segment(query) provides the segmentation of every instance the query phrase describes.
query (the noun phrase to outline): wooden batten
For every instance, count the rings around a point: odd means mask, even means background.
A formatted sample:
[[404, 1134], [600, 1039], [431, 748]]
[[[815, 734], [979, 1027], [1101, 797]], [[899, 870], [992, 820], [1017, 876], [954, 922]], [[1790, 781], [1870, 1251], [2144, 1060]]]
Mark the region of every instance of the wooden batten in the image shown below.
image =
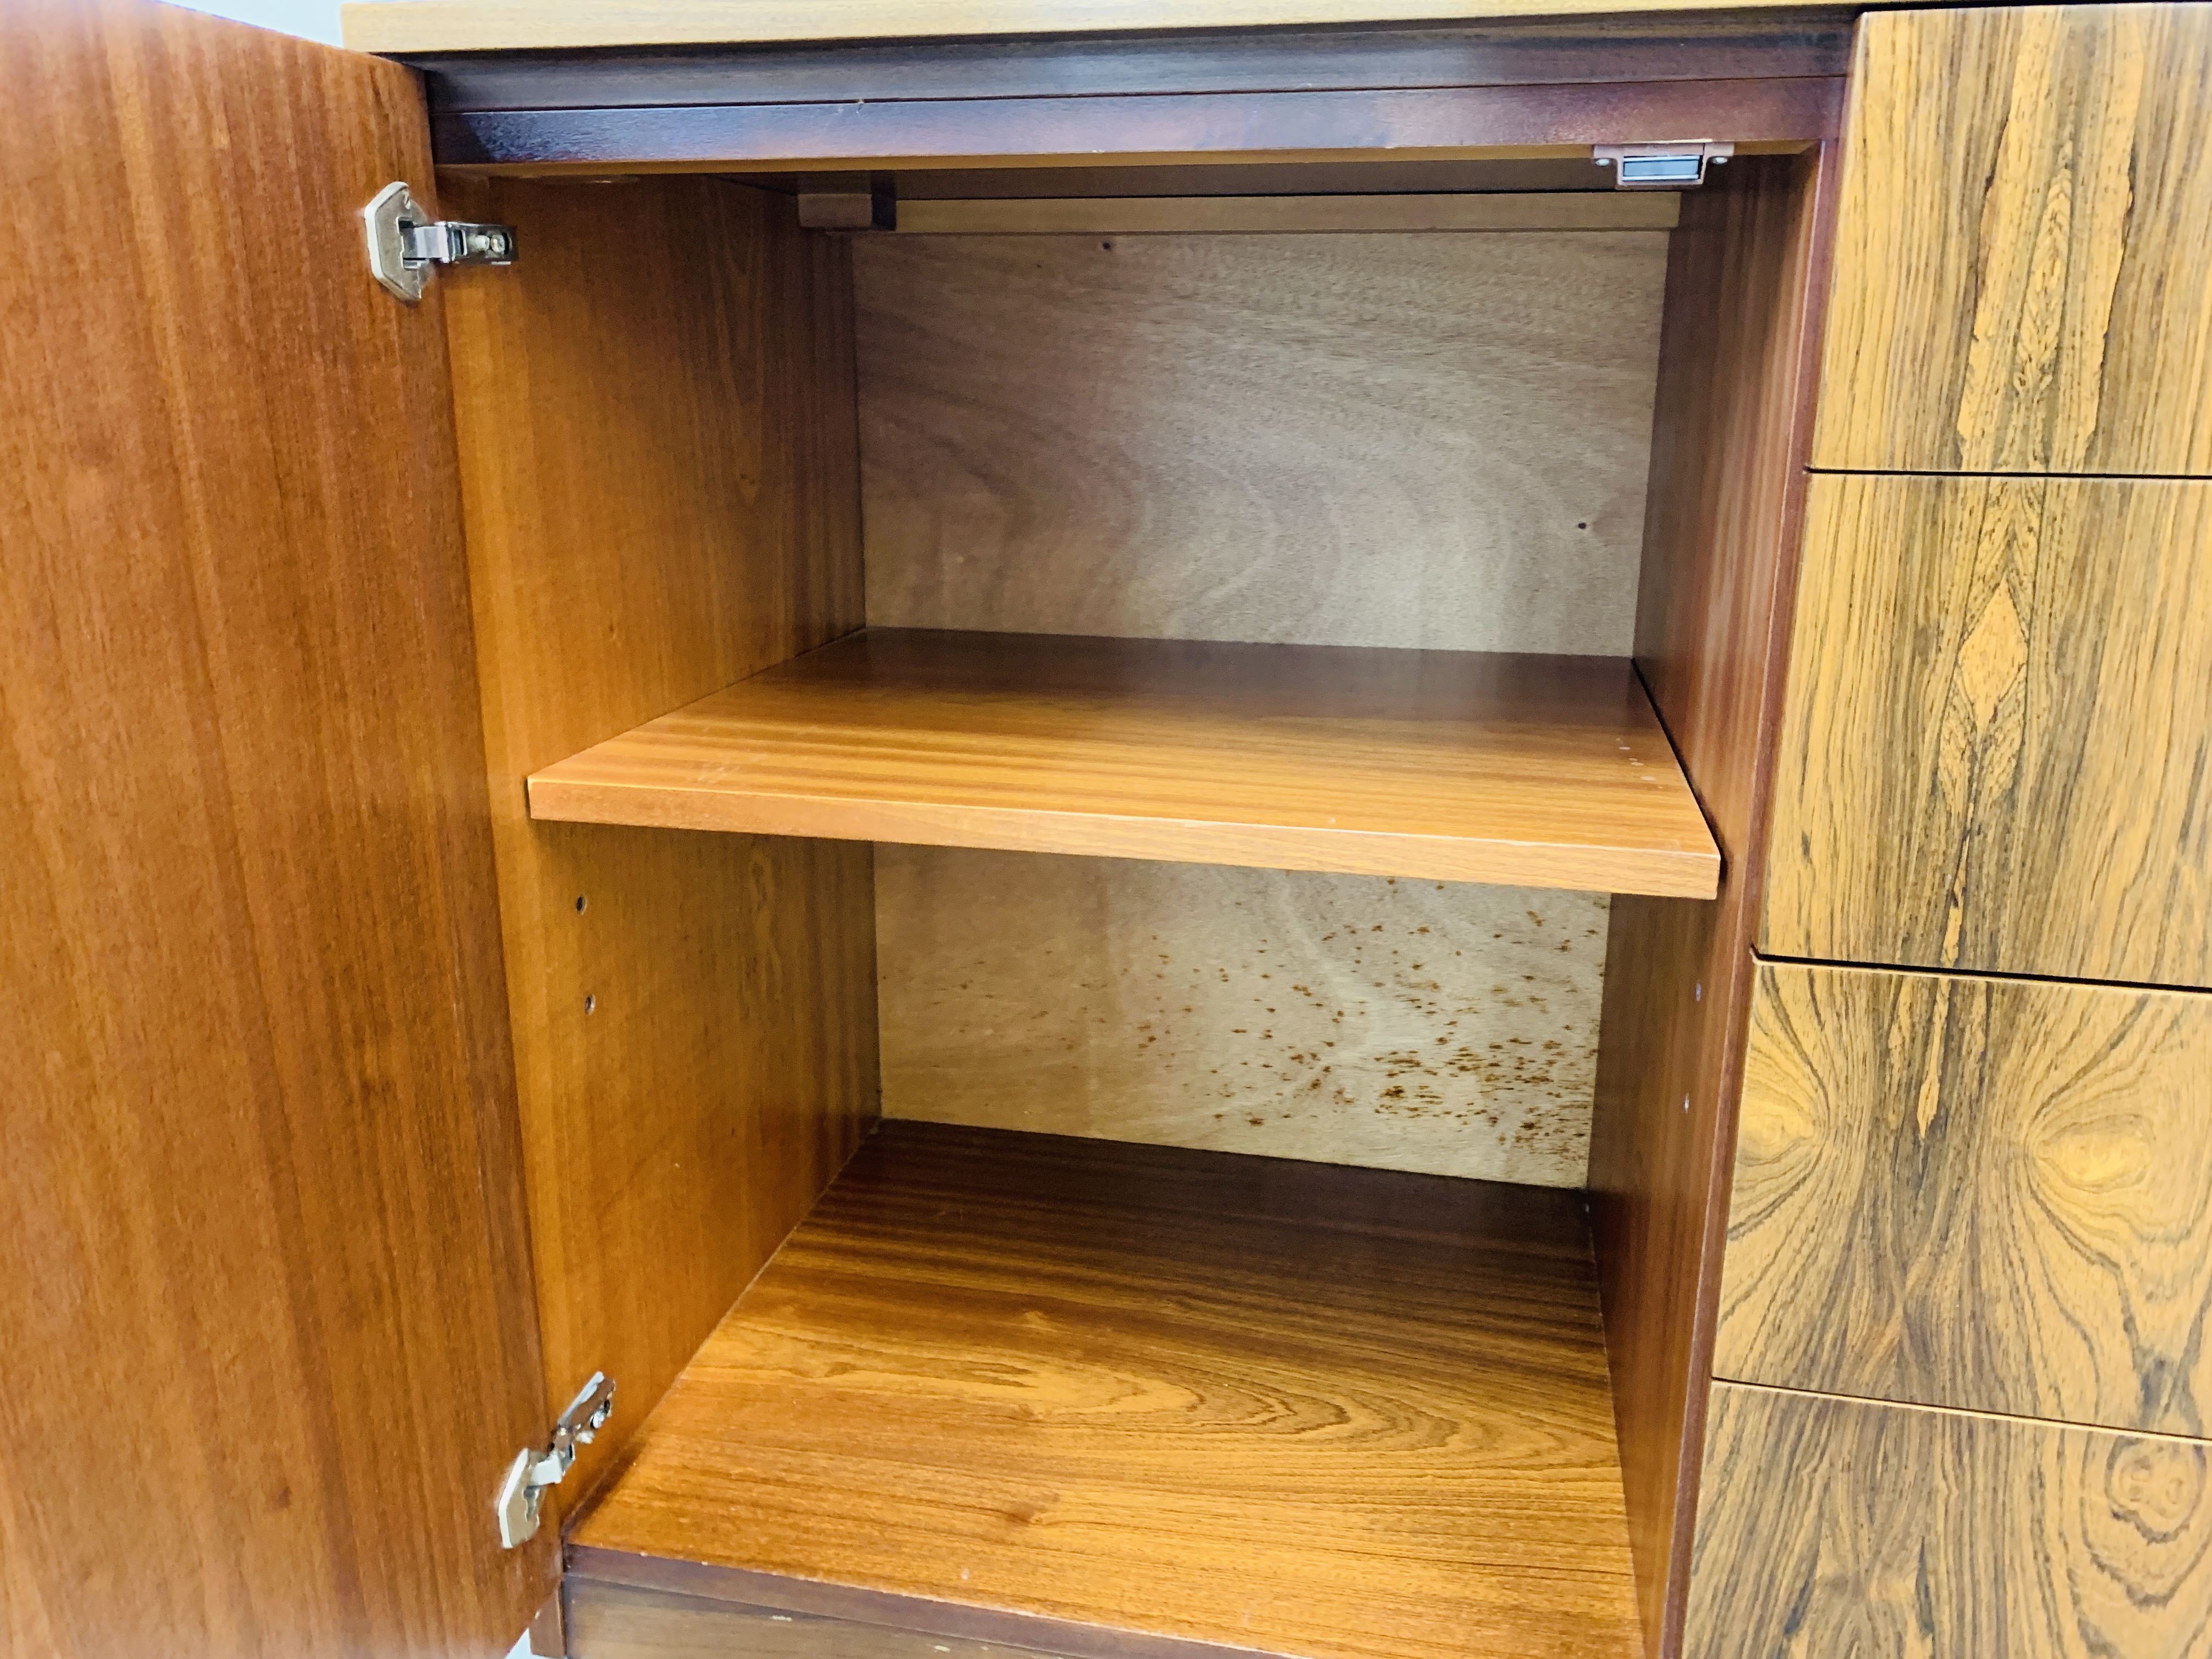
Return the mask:
[[1679, 216], [1679, 195], [1671, 191], [1595, 191], [1582, 192], [1407, 195], [927, 199], [899, 203], [895, 228], [902, 233], [932, 234], [1095, 234], [1512, 231], [1668, 230]]

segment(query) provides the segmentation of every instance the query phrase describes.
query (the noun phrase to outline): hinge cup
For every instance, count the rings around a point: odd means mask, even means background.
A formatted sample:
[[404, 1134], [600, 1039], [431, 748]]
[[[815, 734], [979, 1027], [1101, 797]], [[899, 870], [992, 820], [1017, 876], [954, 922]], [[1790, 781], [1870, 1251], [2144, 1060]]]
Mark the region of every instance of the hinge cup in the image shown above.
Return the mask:
[[500, 1486], [494, 1504], [502, 1549], [514, 1549], [532, 1538], [539, 1528], [544, 1491], [561, 1482], [574, 1462], [577, 1446], [590, 1443], [611, 1416], [615, 1403], [616, 1382], [601, 1373], [595, 1373], [557, 1420], [546, 1447], [518, 1451]]
[[363, 210], [371, 273], [384, 288], [407, 304], [421, 300], [432, 266], [462, 264], [509, 264], [515, 258], [516, 234], [510, 226], [434, 220], [420, 208], [404, 181], [395, 181], [384, 187]]

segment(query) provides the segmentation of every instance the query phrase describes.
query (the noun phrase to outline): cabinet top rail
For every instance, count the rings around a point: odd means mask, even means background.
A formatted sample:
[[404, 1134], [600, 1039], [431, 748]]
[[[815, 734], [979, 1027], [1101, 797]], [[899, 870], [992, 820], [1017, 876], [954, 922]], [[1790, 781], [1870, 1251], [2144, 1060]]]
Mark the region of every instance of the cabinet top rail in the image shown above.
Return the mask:
[[1443, 23], [1504, 20], [1775, 11], [1774, 0], [1646, 0], [1631, 6], [1616, 0], [359, 0], [341, 8], [345, 44], [356, 50], [386, 54], [977, 37], [1386, 23]]

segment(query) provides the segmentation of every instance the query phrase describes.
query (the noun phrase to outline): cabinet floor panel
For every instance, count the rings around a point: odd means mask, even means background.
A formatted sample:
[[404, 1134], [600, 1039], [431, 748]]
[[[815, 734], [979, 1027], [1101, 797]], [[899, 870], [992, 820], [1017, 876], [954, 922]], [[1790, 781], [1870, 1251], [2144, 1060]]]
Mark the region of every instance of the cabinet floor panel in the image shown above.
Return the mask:
[[893, 1121], [870, 1141], [695, 1357], [569, 1535], [572, 1576], [1088, 1659], [1168, 1659], [1224, 1649], [1320, 1659], [1487, 1659], [1487, 1656], [1634, 1656], [1638, 1645], [1623, 1498], [1589, 1233], [1579, 1193], [1206, 1152]]
[[1632, 665], [1620, 659], [868, 629], [550, 766], [530, 779], [531, 814], [543, 819], [1093, 854], [1708, 898], [1717, 892], [1720, 855]]

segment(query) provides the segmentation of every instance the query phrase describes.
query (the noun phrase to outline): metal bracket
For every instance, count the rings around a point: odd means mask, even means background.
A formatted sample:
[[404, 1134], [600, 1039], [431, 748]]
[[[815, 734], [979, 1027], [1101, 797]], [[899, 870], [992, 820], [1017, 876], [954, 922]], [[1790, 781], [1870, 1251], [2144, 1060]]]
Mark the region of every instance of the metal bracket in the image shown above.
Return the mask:
[[502, 1548], [514, 1549], [535, 1535], [538, 1528], [544, 1491], [562, 1480], [575, 1460], [577, 1445], [589, 1443], [613, 1412], [616, 1382], [601, 1373], [595, 1373], [558, 1419], [546, 1448], [538, 1450], [526, 1449], [517, 1454], [501, 1485], [495, 1504]]
[[421, 301], [432, 265], [462, 264], [510, 264], [515, 258], [515, 233], [510, 226], [433, 220], [419, 207], [404, 181], [394, 181], [383, 188], [363, 210], [371, 272], [381, 285], [407, 304]]
[[1591, 155], [1596, 165], [1613, 167], [1616, 189], [1678, 189], [1698, 187], [1705, 183], [1708, 164], [1725, 162], [1735, 152], [1732, 141], [1682, 140], [1661, 143], [1595, 145]]

